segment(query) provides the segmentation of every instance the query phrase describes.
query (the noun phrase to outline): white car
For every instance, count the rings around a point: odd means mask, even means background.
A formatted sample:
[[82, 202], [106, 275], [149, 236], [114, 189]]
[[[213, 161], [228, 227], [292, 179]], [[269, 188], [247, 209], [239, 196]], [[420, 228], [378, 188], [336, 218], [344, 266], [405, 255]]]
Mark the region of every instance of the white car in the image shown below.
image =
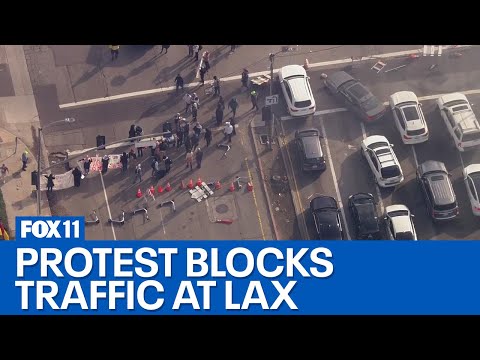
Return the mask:
[[400, 133], [403, 143], [408, 144], [417, 144], [427, 141], [429, 137], [428, 127], [420, 104], [416, 95], [410, 91], [402, 91], [394, 93], [390, 96], [389, 103], [392, 110], [394, 119], [396, 126]]
[[399, 162], [393, 150], [393, 144], [390, 143], [386, 137], [379, 135], [374, 135], [368, 137], [362, 141], [361, 145], [362, 153], [373, 173], [375, 178], [375, 182], [382, 188], [398, 186], [404, 179], [403, 173]]
[[480, 146], [480, 126], [469, 102], [465, 95], [460, 93], [452, 93], [440, 97], [437, 101], [437, 105], [439, 109], [441, 116], [444, 121], [449, 132], [455, 143], [456, 148], [462, 152], [475, 147]]
[[480, 216], [480, 197], [479, 199], [480, 191], [480, 164], [471, 164], [464, 168], [463, 172], [465, 185], [467, 190], [468, 195], [471, 205], [474, 216]]
[[386, 223], [387, 233], [390, 240], [417, 240], [416, 230], [413, 221], [414, 215], [410, 211], [405, 205], [392, 205], [385, 208], [385, 216], [384, 218]]
[[290, 115], [295, 117], [306, 116], [315, 113], [316, 106], [312, 91], [309, 83], [309, 79], [304, 68], [299, 65], [288, 65], [281, 68], [279, 72], [279, 79], [283, 93], [285, 98]]

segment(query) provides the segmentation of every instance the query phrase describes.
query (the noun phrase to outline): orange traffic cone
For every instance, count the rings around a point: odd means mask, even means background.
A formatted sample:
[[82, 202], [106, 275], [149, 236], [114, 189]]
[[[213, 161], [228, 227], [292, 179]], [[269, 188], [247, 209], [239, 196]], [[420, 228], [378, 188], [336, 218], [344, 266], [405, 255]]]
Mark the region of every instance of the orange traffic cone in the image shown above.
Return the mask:
[[200, 177], [197, 179], [196, 185], [200, 187], [202, 185], [202, 181]]
[[162, 186], [160, 185], [159, 185], [157, 190], [159, 194], [160, 193], [163, 193], [164, 190]]
[[410, 54], [409, 57], [411, 59], [415, 59], [419, 57], [419, 55], [417, 54]]
[[252, 182], [248, 182], [247, 185], [247, 189], [249, 192], [253, 191], [253, 186]]
[[193, 189], [194, 185], [193, 184], [193, 179], [190, 179], [188, 183], [188, 187], [189, 189]]
[[221, 183], [217, 180], [215, 183], [215, 189], [217, 190], [221, 189]]
[[140, 188], [138, 188], [137, 191], [136, 196], [137, 198], [141, 198], [143, 196], [142, 192]]
[[155, 189], [153, 185], [149, 188], [149, 190], [151, 195], [154, 195], [155, 193]]
[[169, 192], [170, 191], [172, 190], [171, 186], [169, 182], [167, 182], [165, 189], [165, 191]]
[[186, 186], [183, 180], [182, 179], [180, 186], [180, 190], [184, 190], [186, 187]]
[[235, 191], [235, 187], [234, 182], [232, 182], [229, 187], [229, 191], [231, 192]]

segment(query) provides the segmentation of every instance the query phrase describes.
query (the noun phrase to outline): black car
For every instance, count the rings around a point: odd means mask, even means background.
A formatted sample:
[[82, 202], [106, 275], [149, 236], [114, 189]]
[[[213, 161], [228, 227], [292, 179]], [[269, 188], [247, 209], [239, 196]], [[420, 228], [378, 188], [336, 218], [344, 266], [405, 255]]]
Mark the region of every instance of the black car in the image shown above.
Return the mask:
[[368, 193], [356, 193], [358, 194], [350, 195], [348, 203], [349, 209], [354, 223], [356, 234], [356, 239], [360, 240], [371, 239], [380, 239], [380, 226], [376, 208], [376, 203], [372, 194]]
[[326, 164], [323, 152], [321, 146], [320, 138], [321, 138], [320, 132], [316, 129], [312, 128], [299, 131], [296, 131], [295, 135], [296, 143], [300, 158], [301, 167], [303, 171], [324, 171], [326, 168]]
[[425, 199], [428, 215], [434, 220], [440, 221], [454, 219], [459, 213], [459, 209], [455, 193], [450, 179], [450, 175], [447, 170], [443, 162], [429, 160], [419, 165], [417, 169], [416, 177]]
[[319, 195], [312, 199], [310, 203], [310, 208], [314, 221], [318, 240], [343, 240], [343, 232], [337, 202], [333, 197], [323, 195]]
[[338, 98], [352, 111], [357, 114], [360, 118], [366, 122], [372, 122], [384, 116], [386, 112], [386, 106], [361, 83], [359, 81], [343, 71], [338, 71], [326, 77], [324, 81], [327, 90]]

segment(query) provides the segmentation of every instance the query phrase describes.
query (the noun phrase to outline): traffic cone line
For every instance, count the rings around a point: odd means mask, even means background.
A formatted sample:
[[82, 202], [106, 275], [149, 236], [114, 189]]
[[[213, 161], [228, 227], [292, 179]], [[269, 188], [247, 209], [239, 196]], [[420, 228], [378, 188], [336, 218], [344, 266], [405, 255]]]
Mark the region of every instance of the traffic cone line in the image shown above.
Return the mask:
[[235, 191], [235, 187], [234, 182], [231, 182], [230, 186], [229, 187], [229, 191], [231, 192]]
[[188, 187], [189, 189], [193, 189], [194, 185], [193, 184], [193, 179], [190, 179], [188, 183]]
[[170, 189], [172, 189], [170, 184], [168, 181], [165, 188], [165, 192], [166, 190], [168, 192], [172, 190]]
[[163, 193], [164, 190], [162, 186], [160, 185], [159, 185], [157, 190], [159, 194], [160, 193]]
[[215, 183], [215, 189], [217, 190], [221, 189], [221, 185], [220, 181], [217, 180]]
[[155, 193], [155, 189], [153, 185], [151, 185], [151, 187], [149, 189], [151, 195], [154, 195]]
[[253, 191], [253, 186], [252, 182], [249, 181], [247, 184], [247, 189], [249, 192]]
[[197, 179], [196, 185], [200, 187], [202, 185], [202, 181], [200, 177]]
[[142, 192], [140, 188], [138, 188], [137, 191], [136, 196], [137, 198], [141, 198], [143, 196]]

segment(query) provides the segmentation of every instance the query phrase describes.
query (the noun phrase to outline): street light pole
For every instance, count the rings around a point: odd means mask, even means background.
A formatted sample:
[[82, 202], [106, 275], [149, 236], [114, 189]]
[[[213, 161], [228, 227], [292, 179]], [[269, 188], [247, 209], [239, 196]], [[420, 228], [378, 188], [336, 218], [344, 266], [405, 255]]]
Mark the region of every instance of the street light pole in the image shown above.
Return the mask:
[[[41, 144], [42, 142], [42, 134], [43, 128], [39, 126], [38, 131], [38, 135], [37, 168], [36, 185], [37, 191], [37, 216], [41, 216], [41, 195], [40, 182], [41, 176], [40, 172], [41, 168], [42, 148]], [[45, 126], [45, 128], [61, 123], [71, 123], [75, 122], [75, 118], [66, 118], [61, 120], [55, 121]]]
[[[274, 136], [274, 113], [272, 109], [272, 106], [270, 106], [270, 112], [271, 118], [269, 124], [269, 136], [268, 149], [272, 151], [272, 144]], [[271, 53], [269, 54], [270, 64], [270, 96], [274, 95], [273, 94], [274, 71], [274, 62], [275, 54]]]

